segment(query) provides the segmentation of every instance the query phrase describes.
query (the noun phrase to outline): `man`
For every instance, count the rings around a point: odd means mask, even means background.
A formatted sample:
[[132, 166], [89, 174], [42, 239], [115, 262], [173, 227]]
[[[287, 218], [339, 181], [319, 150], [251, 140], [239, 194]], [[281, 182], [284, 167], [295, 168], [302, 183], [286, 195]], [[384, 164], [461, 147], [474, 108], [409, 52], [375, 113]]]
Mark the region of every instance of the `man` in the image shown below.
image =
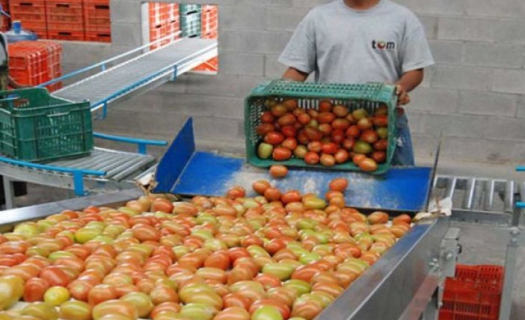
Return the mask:
[[[8, 86], [9, 87], [17, 89], [25, 87], [16, 82], [16, 81], [9, 76], [9, 65], [8, 60], [9, 62], [8, 52], [7, 47], [8, 49], [8, 44], [7, 39], [3, 33], [0, 33], [0, 91], [8, 90]], [[0, 3], [0, 25], [3, 25], [3, 16], [10, 18], [10, 15], [6, 12], [4, 10]]]
[[[422, 24], [410, 10], [389, 0], [336, 0], [331, 3], [317, 7], [310, 11], [298, 27], [278, 61], [289, 67], [282, 78], [295, 81], [305, 81], [311, 73], [315, 72], [316, 82], [337, 83], [362, 83], [373, 82], [396, 83], [399, 105], [407, 105], [410, 101], [409, 93], [422, 82], [425, 68], [434, 64]], [[394, 156], [393, 163], [399, 165], [414, 165], [414, 156], [408, 123], [404, 110], [400, 107], [398, 111], [398, 143]]]

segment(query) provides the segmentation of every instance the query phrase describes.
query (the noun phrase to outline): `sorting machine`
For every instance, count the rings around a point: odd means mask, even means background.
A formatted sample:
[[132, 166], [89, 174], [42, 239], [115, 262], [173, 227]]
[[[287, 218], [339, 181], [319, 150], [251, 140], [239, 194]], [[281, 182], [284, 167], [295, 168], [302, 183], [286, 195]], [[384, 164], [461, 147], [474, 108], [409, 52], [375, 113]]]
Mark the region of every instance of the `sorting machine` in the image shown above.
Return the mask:
[[[514, 203], [519, 197], [517, 185], [502, 181], [434, 176], [434, 168], [414, 167], [410, 168], [393, 168], [383, 177], [373, 177], [357, 173], [347, 173], [328, 171], [292, 169], [286, 179], [271, 182], [283, 190], [295, 189], [305, 192], [325, 194], [329, 180], [343, 175], [349, 179], [350, 185], [346, 195], [346, 203], [365, 212], [380, 209], [388, 212], [393, 216], [403, 213], [414, 215], [428, 210], [431, 197], [452, 197], [455, 203], [452, 216], [448, 217], [435, 214], [414, 224], [412, 230], [393, 247], [375, 264], [350, 286], [345, 293], [319, 315], [318, 320], [438, 319], [445, 278], [454, 274], [458, 251], [459, 229], [451, 227], [451, 219], [473, 219], [480, 223], [498, 223], [498, 230], [509, 237], [507, 273], [513, 271], [514, 254], [520, 241], [519, 211], [513, 209]], [[257, 169], [246, 164], [245, 159], [196, 150], [192, 120], [189, 119], [163, 157], [154, 173], [141, 179], [153, 193], [170, 193], [186, 198], [194, 195], [217, 196], [223, 195], [230, 186], [239, 185], [249, 189], [253, 181], [260, 179], [270, 179], [266, 170]], [[100, 206], [117, 206], [143, 195], [144, 190], [137, 188], [128, 190], [5, 211], [0, 216], [0, 231], [7, 231], [14, 225], [23, 221], [40, 219], [66, 209], [79, 210], [91, 205]], [[507, 274], [504, 297], [508, 300], [502, 303], [502, 319], [508, 319], [510, 308], [510, 293], [512, 288], [512, 274]], [[503, 203], [501, 212], [495, 212], [496, 199]]]

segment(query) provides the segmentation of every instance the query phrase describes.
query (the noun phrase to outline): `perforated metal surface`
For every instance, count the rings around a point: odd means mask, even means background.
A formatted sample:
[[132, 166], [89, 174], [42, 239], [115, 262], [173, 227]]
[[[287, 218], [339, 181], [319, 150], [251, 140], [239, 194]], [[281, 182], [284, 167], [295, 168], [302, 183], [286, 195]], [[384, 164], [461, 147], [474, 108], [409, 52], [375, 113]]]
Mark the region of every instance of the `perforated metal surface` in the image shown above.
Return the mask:
[[[93, 107], [105, 101], [111, 100], [127, 94], [145, 85], [159, 77], [173, 72], [173, 67], [191, 64], [192, 61], [201, 61], [203, 56], [208, 56], [214, 52], [216, 57], [217, 44], [216, 40], [192, 38], [194, 39], [182, 39], [157, 50], [149, 52], [90, 77], [66, 87], [53, 93], [58, 97], [74, 101], [82, 101], [86, 100], [90, 101]], [[177, 71], [179, 75], [186, 70], [179, 70]]]

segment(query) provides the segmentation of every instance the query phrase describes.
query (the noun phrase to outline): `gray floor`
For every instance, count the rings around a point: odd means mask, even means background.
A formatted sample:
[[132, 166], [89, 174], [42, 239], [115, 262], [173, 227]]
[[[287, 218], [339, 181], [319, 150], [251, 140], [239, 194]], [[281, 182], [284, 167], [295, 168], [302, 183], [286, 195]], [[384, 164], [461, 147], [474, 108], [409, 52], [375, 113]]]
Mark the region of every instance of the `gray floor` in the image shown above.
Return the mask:
[[[463, 248], [463, 252], [459, 259], [459, 263], [476, 265], [481, 264], [489, 264], [502, 265], [505, 257], [506, 239], [500, 238], [493, 233], [490, 228], [475, 226], [461, 223], [455, 223], [461, 230], [461, 237], [460, 241]], [[514, 170], [515, 166], [510, 164], [500, 165], [494, 165], [453, 162], [441, 162], [439, 170], [440, 174], [464, 176], [494, 177], [518, 180], [523, 180], [520, 174], [516, 174]], [[513, 305], [512, 320], [518, 320], [525, 319], [525, 276], [525, 249], [521, 249], [518, 259], [513, 298]], [[17, 206], [24, 206], [56, 201], [70, 197], [70, 193], [64, 190], [33, 185], [29, 185], [28, 189], [29, 195], [15, 199]], [[421, 159], [417, 162], [421, 165], [430, 165], [431, 159]]]

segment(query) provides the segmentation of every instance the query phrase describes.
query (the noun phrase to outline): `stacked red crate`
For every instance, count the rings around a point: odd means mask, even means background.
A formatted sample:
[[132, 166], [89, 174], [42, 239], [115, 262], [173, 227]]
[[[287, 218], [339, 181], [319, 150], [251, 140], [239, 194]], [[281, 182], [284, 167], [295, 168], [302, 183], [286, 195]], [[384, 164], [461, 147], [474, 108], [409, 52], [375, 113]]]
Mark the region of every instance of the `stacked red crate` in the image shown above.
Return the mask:
[[18, 20], [22, 22], [22, 26], [24, 29], [32, 31], [37, 34], [41, 38], [47, 38], [47, 33], [46, 0], [10, 0], [9, 7], [12, 20]]
[[83, 2], [86, 40], [96, 42], [111, 42], [111, 32], [110, 9], [109, 0], [84, 0]]
[[[18, 43], [9, 44], [9, 72], [11, 77], [20, 84], [30, 86], [35, 86], [53, 79], [60, 77], [62, 73], [61, 64], [62, 49], [61, 45], [55, 42], [47, 41], [23, 41]], [[47, 87], [52, 92], [62, 87], [61, 83], [56, 83]]]
[[[201, 38], [206, 39], [218, 39], [218, 5], [202, 5], [201, 9], [202, 29]], [[214, 74], [218, 72], [219, 66], [219, 61], [218, 56], [200, 65], [192, 70], [201, 73], [210, 73]]]
[[499, 312], [504, 276], [504, 268], [499, 266], [473, 266], [457, 265], [455, 278], [450, 278], [446, 280], [443, 298], [443, 305], [440, 311], [439, 320], [462, 320], [472, 319], [495, 320], [499, 319]]
[[81, 41], [85, 40], [84, 27], [84, 16], [82, 0], [46, 0], [46, 10], [48, 34], [48, 39], [65, 40], [72, 40]]
[[[152, 42], [176, 33], [180, 31], [179, 4], [175, 3], [149, 3], [149, 14], [150, 36], [150, 42]], [[168, 44], [171, 39], [167, 39], [150, 47], [153, 49]]]
[[[0, 26], [0, 30], [1, 32], [5, 32], [9, 30], [10, 28], [10, 20], [9, 18], [4, 16], [2, 20], [2, 24]], [[9, 5], [9, 1], [7, 0], [0, 0], [0, 4], [2, 5], [3, 10], [9, 12], [10, 10]]]
[[204, 38], [213, 39], [217, 37], [218, 27], [218, 5], [203, 5], [201, 14], [202, 16], [202, 37]]

